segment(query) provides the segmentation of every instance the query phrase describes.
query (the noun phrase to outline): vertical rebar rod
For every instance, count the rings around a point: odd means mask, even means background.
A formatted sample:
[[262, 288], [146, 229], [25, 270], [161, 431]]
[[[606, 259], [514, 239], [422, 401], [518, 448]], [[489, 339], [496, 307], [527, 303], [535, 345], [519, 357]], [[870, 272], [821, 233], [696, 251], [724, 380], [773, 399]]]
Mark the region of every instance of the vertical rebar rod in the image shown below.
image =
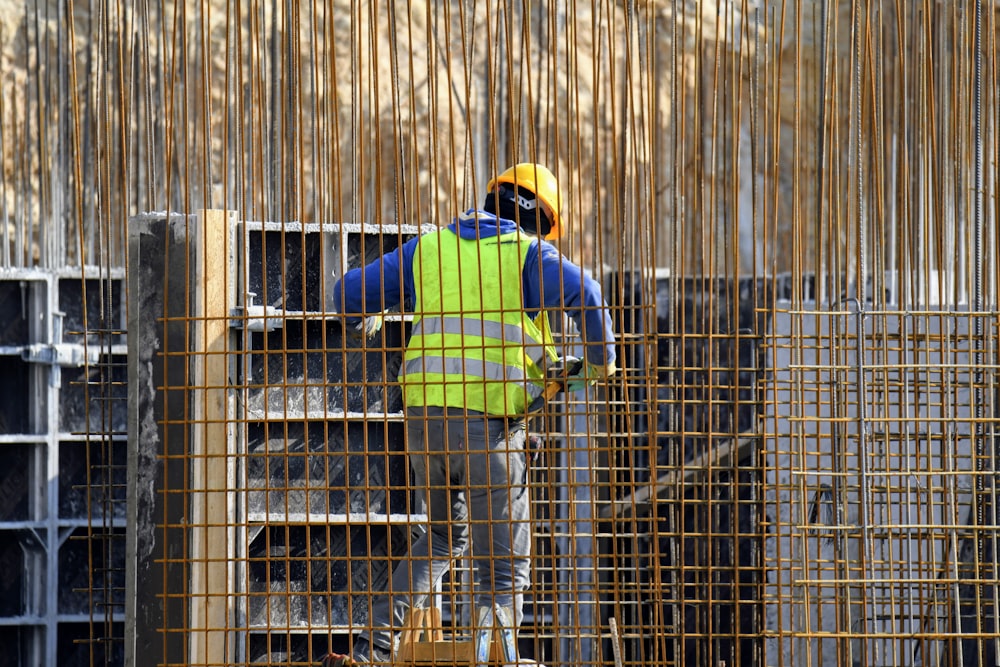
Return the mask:
[[[985, 304], [983, 255], [984, 251], [983, 174], [982, 84], [983, 78], [982, 47], [983, 0], [975, 0], [973, 34], [973, 96], [972, 105], [973, 127], [973, 261], [974, 265], [973, 282], [973, 380], [975, 449], [977, 456], [976, 496], [978, 569], [977, 576], [983, 582], [990, 581], [991, 627], [984, 627], [982, 618], [978, 622], [980, 632], [994, 632], [993, 643], [994, 656], [1000, 655], [1000, 635], [994, 634], [999, 631], [1000, 615], [997, 605], [1000, 601], [1000, 577], [997, 529], [1000, 524], [1000, 512], [997, 479], [1000, 442], [989, 440], [988, 435], [993, 429], [988, 429], [984, 420], [987, 405], [983, 367], [986, 342], [984, 334]], [[988, 654], [980, 644], [978, 660], [985, 660]], [[991, 566], [986, 570], [985, 563]]]

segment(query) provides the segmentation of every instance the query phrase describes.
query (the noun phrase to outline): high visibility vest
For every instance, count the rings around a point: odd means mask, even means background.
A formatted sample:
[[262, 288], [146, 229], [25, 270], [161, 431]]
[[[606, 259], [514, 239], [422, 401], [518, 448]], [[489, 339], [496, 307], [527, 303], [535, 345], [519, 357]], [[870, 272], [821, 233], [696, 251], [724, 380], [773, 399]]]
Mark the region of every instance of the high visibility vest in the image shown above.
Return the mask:
[[477, 240], [464, 240], [448, 229], [421, 236], [414, 255], [415, 315], [400, 377], [406, 406], [434, 406], [471, 409], [492, 415], [512, 416], [523, 413], [532, 400], [541, 393], [544, 383], [544, 356], [557, 357], [544, 313], [538, 315], [543, 321], [541, 329], [524, 313], [521, 274], [532, 239], [518, 232]]

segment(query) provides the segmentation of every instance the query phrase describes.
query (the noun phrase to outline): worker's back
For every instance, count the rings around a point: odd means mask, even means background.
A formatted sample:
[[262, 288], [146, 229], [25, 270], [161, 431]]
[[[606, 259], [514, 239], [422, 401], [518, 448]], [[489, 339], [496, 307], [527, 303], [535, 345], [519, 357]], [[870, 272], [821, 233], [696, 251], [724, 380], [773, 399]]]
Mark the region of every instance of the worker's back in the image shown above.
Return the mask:
[[545, 353], [543, 333], [524, 313], [521, 276], [525, 256], [534, 240], [518, 231], [472, 239], [445, 229], [421, 237], [414, 254], [413, 273], [415, 290], [414, 322], [401, 376], [405, 405], [464, 408], [495, 415], [518, 415], [537, 396], [543, 376], [541, 365]]

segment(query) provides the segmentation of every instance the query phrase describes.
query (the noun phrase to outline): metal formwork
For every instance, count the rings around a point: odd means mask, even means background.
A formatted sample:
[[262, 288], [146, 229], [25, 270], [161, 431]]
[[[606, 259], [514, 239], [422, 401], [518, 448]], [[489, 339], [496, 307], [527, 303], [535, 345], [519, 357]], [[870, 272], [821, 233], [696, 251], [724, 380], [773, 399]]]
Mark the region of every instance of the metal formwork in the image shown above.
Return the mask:
[[0, 585], [3, 589], [0, 622], [9, 664], [89, 664], [93, 661], [121, 661], [125, 594], [125, 368], [123, 272], [22, 269], [0, 272], [0, 358], [5, 388], [0, 420], [0, 450], [5, 460], [0, 479]]

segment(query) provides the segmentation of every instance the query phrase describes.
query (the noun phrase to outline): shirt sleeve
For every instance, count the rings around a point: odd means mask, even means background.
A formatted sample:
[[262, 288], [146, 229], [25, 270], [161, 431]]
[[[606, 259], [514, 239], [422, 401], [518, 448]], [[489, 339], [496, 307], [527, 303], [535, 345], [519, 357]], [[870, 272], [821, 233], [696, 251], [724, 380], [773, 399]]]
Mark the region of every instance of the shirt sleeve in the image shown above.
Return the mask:
[[575, 323], [584, 341], [587, 359], [592, 363], [604, 365], [616, 360], [615, 336], [609, 308], [603, 297], [600, 284], [579, 267], [561, 254], [554, 245], [540, 240], [531, 246], [527, 254], [522, 276], [525, 309], [531, 314], [540, 310], [565, 312]]
[[347, 315], [348, 322], [356, 321], [364, 316], [377, 314], [404, 304], [414, 296], [414, 283], [412, 271], [412, 260], [419, 237], [411, 239], [394, 251], [385, 254], [363, 267], [350, 270], [334, 284], [333, 293], [339, 312]]

